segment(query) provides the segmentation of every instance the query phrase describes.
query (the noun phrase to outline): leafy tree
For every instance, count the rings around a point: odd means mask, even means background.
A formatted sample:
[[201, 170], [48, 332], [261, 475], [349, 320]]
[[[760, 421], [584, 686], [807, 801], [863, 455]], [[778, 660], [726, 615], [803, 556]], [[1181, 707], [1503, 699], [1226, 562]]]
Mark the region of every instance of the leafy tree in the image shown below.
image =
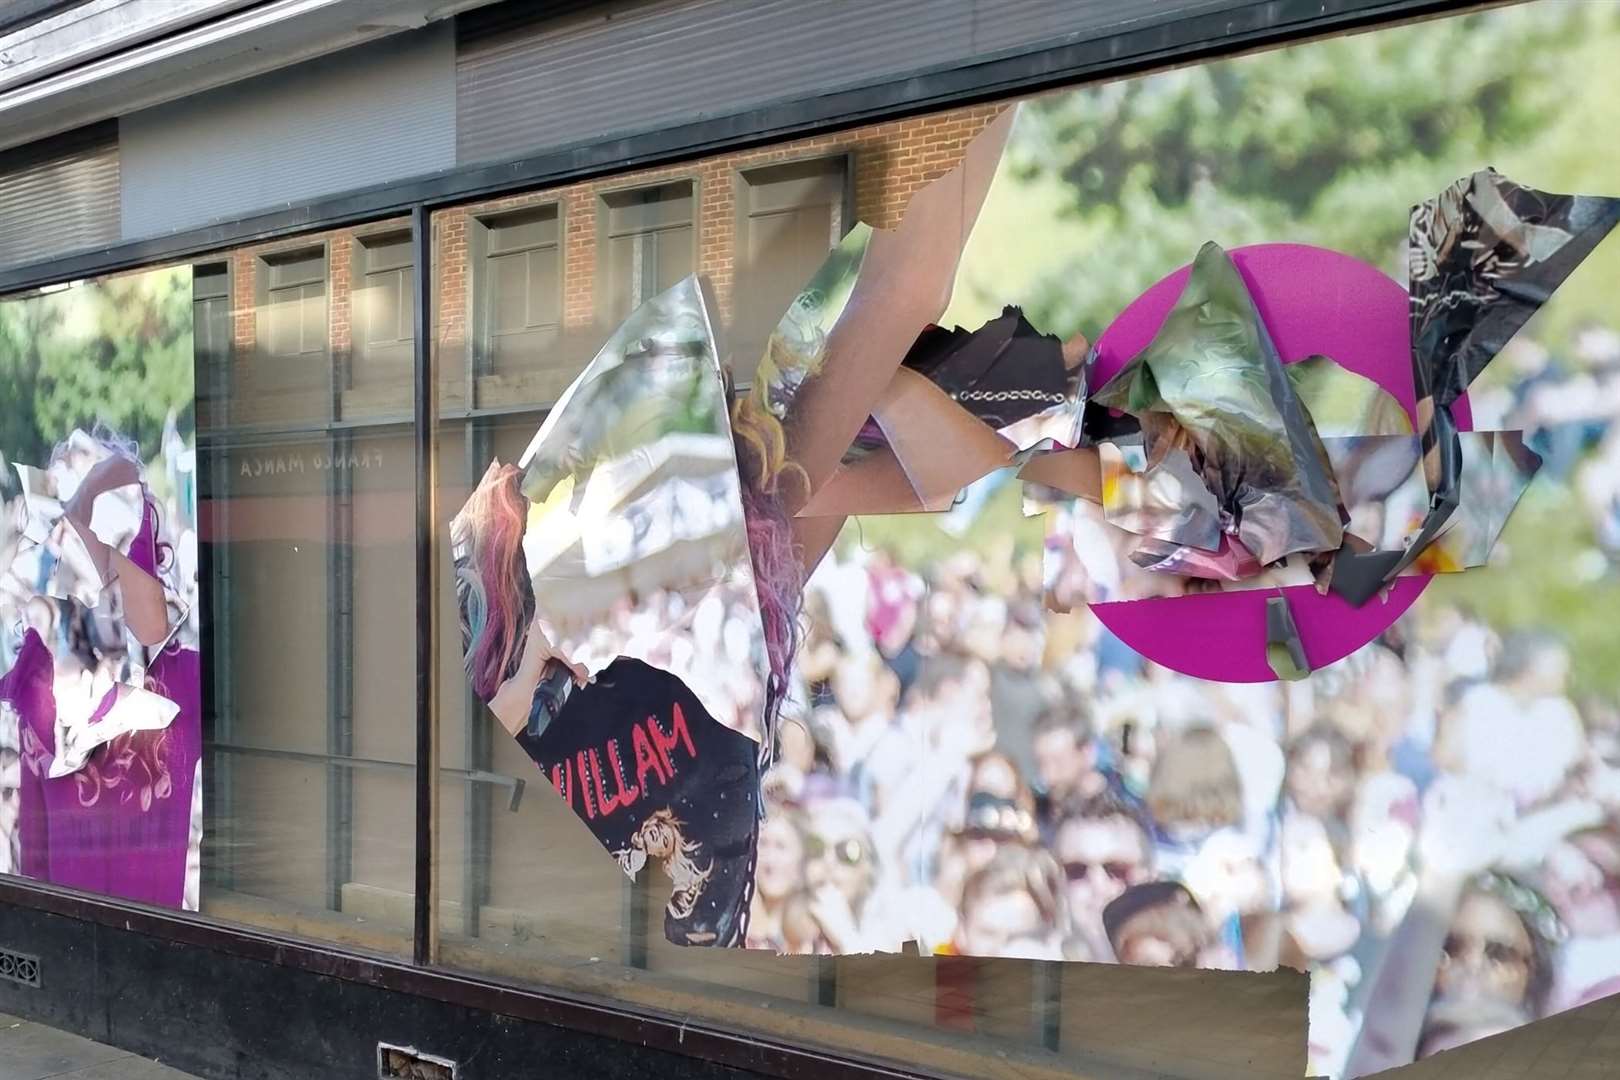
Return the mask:
[[9, 389], [0, 411], [0, 451], [11, 461], [42, 464], [55, 445], [76, 427], [91, 428], [99, 422], [138, 442], [144, 457], [155, 455], [167, 416], [173, 411], [189, 428], [194, 396], [190, 269], [183, 267], [105, 279], [62, 290], [0, 303], [0, 382]]
[[1083, 226], [1092, 243], [1061, 254], [1026, 244], [1027, 258], [1050, 260], [1046, 272], [1024, 303], [1036, 325], [1065, 337], [1079, 329], [1095, 334], [1149, 284], [1189, 259], [1205, 239], [1229, 246], [1280, 240], [1318, 243], [1367, 259], [1399, 276], [1408, 207], [1476, 168], [1493, 164], [1532, 183], [1556, 189], [1558, 166], [1547, 169], [1536, 147], [1557, 130], [1586, 127], [1616, 109], [1590, 92], [1594, 75], [1612, 66], [1613, 49], [1620, 40], [1620, 5], [1549, 1], [1323, 40], [1036, 99], [1028, 105], [1008, 152], [1011, 180], [1005, 198], [1017, 199], [1019, 189], [1044, 193], [1057, 180], [1070, 196], [1063, 215]]

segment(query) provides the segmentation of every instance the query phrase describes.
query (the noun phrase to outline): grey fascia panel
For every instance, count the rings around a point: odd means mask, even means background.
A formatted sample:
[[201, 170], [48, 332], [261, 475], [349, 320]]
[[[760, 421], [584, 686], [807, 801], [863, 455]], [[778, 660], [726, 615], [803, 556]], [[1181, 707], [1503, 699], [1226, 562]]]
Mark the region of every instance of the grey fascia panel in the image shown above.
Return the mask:
[[446, 169], [455, 164], [454, 39], [452, 28], [442, 23], [420, 31], [401, 34], [127, 116], [120, 121], [123, 237], [146, 238]]

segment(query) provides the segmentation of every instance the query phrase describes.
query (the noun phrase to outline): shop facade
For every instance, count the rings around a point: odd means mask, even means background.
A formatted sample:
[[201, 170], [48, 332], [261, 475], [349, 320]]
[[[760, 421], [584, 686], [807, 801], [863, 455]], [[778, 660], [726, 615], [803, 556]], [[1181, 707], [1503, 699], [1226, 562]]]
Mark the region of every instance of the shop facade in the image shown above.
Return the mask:
[[[1320, 1053], [1306, 1044], [1310, 981], [1298, 970], [1170, 972], [1048, 959], [683, 949], [664, 940], [662, 878], [628, 880], [466, 686], [448, 528], [494, 456], [513, 461], [608, 335], [639, 305], [695, 273], [705, 281], [733, 386], [746, 391], [779, 316], [856, 223], [892, 230], [914, 194], [961, 163], [970, 143], [1016, 102], [1044, 125], [1002, 164], [1024, 185], [993, 221], [1013, 233], [1030, 214], [1050, 219], [1053, 252], [1008, 250], [952, 313], [982, 321], [1010, 301], [1093, 338], [1132, 297], [1191, 259], [1200, 242], [1300, 241], [1344, 250], [1393, 272], [1408, 205], [1474, 168], [1493, 164], [1551, 191], [1620, 192], [1620, 156], [1572, 133], [1613, 113], [1609, 96], [1559, 97], [1570, 84], [1610, 80], [1600, 46], [1620, 38], [1612, 6], [1555, 0], [1480, 7], [1402, 0], [1184, 2], [680, 3], [381, 5], [218, 4], [194, 25], [155, 26], [123, 48], [1, 78], [0, 249], [0, 357], [16, 355], [18, 445], [42, 454], [99, 418], [147, 451], [167, 559], [185, 575], [174, 625], [197, 661], [195, 780], [150, 781], [134, 801], [198, 800], [191, 837], [103, 832], [108, 860], [146, 858], [140, 845], [193, 845], [192, 877], [168, 904], [56, 858], [18, 856], [0, 891], [0, 1007], [214, 1077], [400, 1076], [389, 1048], [455, 1065], [457, 1077], [1298, 1076], [1324, 1061], [1341, 1073], [1354, 1033]], [[1598, 601], [1552, 609], [1487, 582], [1480, 594], [1436, 585], [1415, 610], [1426, 628], [1464, 615], [1492, 633], [1562, 625], [1590, 754], [1616, 706]], [[1620, 256], [1611, 242], [1539, 327], [1553, 350], [1620, 328], [1598, 298]], [[109, 297], [95, 329], [50, 352], [86, 289]], [[63, 5], [37, 5], [35, 19], [0, 25], [0, 41], [71, 24]], [[84, 805], [63, 796], [67, 826], [34, 844], [85, 843]], [[225, 82], [233, 39], [262, 71]], [[1365, 895], [1344, 907], [1368, 941], [1377, 936]], [[26, 807], [28, 750], [19, 734], [11, 757]], [[126, 382], [69, 377], [78, 356]], [[1515, 532], [1519, 559], [1556, 505]], [[186, 295], [146, 291], [162, 274]], [[1294, 745], [1282, 702], [1278, 746]]]

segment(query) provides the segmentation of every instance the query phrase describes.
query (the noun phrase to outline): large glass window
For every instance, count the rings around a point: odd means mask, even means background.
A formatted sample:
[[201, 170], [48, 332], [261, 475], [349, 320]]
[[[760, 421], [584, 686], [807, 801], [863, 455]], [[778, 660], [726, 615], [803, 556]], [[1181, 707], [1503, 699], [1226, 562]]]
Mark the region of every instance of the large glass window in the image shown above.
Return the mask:
[[[1004, 106], [991, 103], [436, 210], [430, 239], [438, 494], [438, 965], [525, 986], [556, 987], [944, 1075], [1289, 1077], [1393, 1064], [1581, 1006], [1620, 979], [1620, 679], [1612, 628], [1620, 550], [1620, 325], [1612, 306], [1620, 240], [1606, 240], [1469, 391], [1474, 427], [1522, 429], [1543, 464], [1485, 566], [1436, 576], [1409, 610], [1362, 649], [1294, 684], [1191, 678], [1138, 652], [1085, 605], [1048, 611], [1046, 590], [1103, 588], [1124, 570], [1111, 547], [1070, 543], [1048, 581], [1049, 529], [1004, 478], [976, 485], [945, 512], [835, 518], [807, 582], [771, 760], [754, 787], [716, 783], [765, 804], [747, 898], [752, 950], [671, 944], [672, 898], [709, 879], [668, 832], [607, 852], [589, 824], [739, 731], [695, 732], [662, 715], [548, 773], [537, 764], [532, 709], [491, 708], [468, 679], [463, 642], [494, 616], [521, 627], [532, 611], [470, 604], [464, 546], [449, 530], [496, 462], [519, 464], [569, 385], [636, 309], [698, 275], [675, 331], [713, 330], [735, 392], [746, 392], [781, 316], [857, 223], [893, 230], [911, 198], [955, 166]], [[208, 254], [174, 265], [0, 299], [0, 499], [0, 661], [81, 695], [58, 730], [33, 697], [0, 707], [0, 869], [375, 951], [407, 952], [415, 900], [416, 601], [414, 387], [417, 245], [399, 218]], [[1130, 303], [1212, 241], [1329, 247], [1404, 282], [1409, 207], [1488, 164], [1542, 191], [1617, 193], [1620, 149], [1591, 135], [1620, 123], [1620, 16], [1611, 6], [1543, 0], [1042, 95], [1022, 103], [934, 330], [977, 329], [1015, 305], [1033, 328], [1071, 344], [1098, 337]], [[715, 445], [729, 402], [683, 384], [673, 441], [619, 462], [623, 489], [554, 488], [516, 511], [517, 533], [591, 500], [622, 499], [627, 529], [504, 548], [522, 573], [667, 542], [669, 566], [690, 569], [675, 531], [725, 516], [736, 443]], [[650, 618], [688, 619], [688, 649], [662, 658], [698, 680], [729, 674], [751, 645], [728, 603], [647, 609], [668, 582], [616, 564], [626, 604], [581, 596], [625, 642]], [[109, 503], [127, 527], [87, 541], [73, 495], [101, 462], [123, 454], [142, 479]], [[1455, 835], [1434, 791], [1489, 788], [1498, 819], [1550, 825], [1478, 844], [1483, 814]], [[685, 362], [707, 345], [658, 326], [623, 336], [615, 355]], [[86, 859], [74, 838], [132, 836], [168, 861]], [[1179, 898], [1155, 934], [1121, 935], [1145, 886]], [[1388, 1052], [1381, 996], [1395, 982], [1413, 988], [1405, 1044]], [[605, 398], [601, 438], [637, 435], [647, 418]], [[129, 698], [127, 740], [99, 740], [90, 717]], [[141, 621], [146, 577], [162, 586], [157, 637]], [[674, 460], [686, 471], [668, 498], [649, 479]], [[1435, 873], [1445, 853], [1473, 853], [1463, 876]], [[803, 306], [842, 304], [835, 279]], [[118, 581], [98, 571], [98, 554], [132, 568]], [[123, 826], [156, 806], [149, 834]], [[1157, 958], [1189, 971], [1116, 965]]]
[[407, 586], [414, 568], [414, 455], [410, 423], [414, 274], [408, 221], [394, 221], [228, 252], [194, 268], [196, 362], [202, 395], [198, 443], [205, 626], [207, 756], [201, 908], [209, 914], [382, 951], [408, 953], [414, 900], [414, 598]]
[[[683, 871], [649, 864], [634, 883], [465, 682], [447, 681], [441, 706], [446, 762], [473, 776], [440, 806], [447, 861], [441, 963], [499, 976], [590, 991], [932, 1069], [971, 1075], [1082, 1075], [1134, 1069], [1179, 1076], [1343, 1075], [1365, 1061], [1381, 1021], [1373, 999], [1425, 880], [1420, 843], [1444, 843], [1421, 795], [1438, 775], [1486, 776], [1491, 724], [1512, 725], [1513, 710], [1453, 725], [1451, 706], [1477, 684], [1532, 697], [1583, 727], [1567, 766], [1525, 805], [1539, 809], [1581, 798], [1583, 769], [1611, 770], [1604, 729], [1616, 691], [1605, 683], [1600, 608], [1607, 412], [1572, 403], [1605, 383], [1616, 336], [1603, 296], [1620, 253], [1612, 237], [1554, 298], [1472, 395], [1477, 425], [1537, 429], [1557, 464], [1514, 515], [1491, 567], [1439, 576], [1411, 612], [1355, 655], [1295, 686], [1212, 683], [1178, 674], [1139, 655], [1082, 607], [1067, 616], [1045, 611], [1040, 566], [1046, 523], [1021, 517], [1016, 485], [985, 485], [947, 515], [862, 516], [845, 527], [807, 589], [794, 687], [766, 792], [753, 914], [792, 955], [670, 945], [666, 904]], [[1314, 43], [1025, 101], [938, 324], [975, 330], [1015, 304], [1038, 331], [1095, 339], [1136, 296], [1192, 259], [1201, 244], [1309, 243], [1346, 252], [1404, 282], [1409, 207], [1488, 164], [1542, 190], [1613, 193], [1614, 155], [1581, 136], [1608, 106], [1595, 103], [1620, 26], [1604, 6], [1540, 3]], [[435, 218], [441, 361], [488, 337], [491, 310], [520, 308], [493, 273], [463, 275], [462, 230], [523, 208], [560, 210], [560, 341], [523, 341], [482, 371], [546, 363], [556, 378], [473, 391], [474, 409], [443, 412], [439, 470], [444, 523], [473, 495], [492, 459], [518, 463], [560, 393], [633, 309], [695, 271], [738, 383], [747, 385], [775, 322], [856, 221], [893, 229], [911, 196], [954, 165], [999, 108], [983, 106], [440, 212]], [[951, 752], [959, 780], [894, 847], [891, 806], [945, 758], [917, 744], [898, 760], [865, 757], [884, 732], [918, 722], [934, 683], [977, 683], [994, 737]], [[1255, 970], [1166, 972], [1076, 961], [1150, 958], [1155, 943], [1119, 938], [1100, 913], [1129, 887], [1177, 882], [1198, 908], [1197, 949], [1170, 942], [1167, 957]], [[1441, 974], [1481, 923], [1435, 939], [1407, 1059], [1480, 1033], [1444, 991], [1484, 991]], [[941, 956], [841, 955], [854, 934], [938, 911]], [[1517, 866], [1490, 867], [1573, 922], [1556, 843]], [[1540, 980], [1578, 979], [1538, 922], [1520, 920], [1515, 941]], [[1550, 516], [1580, 524], [1560, 567], [1588, 566], [1588, 584], [1570, 589], [1537, 553]], [[1190, 839], [1189, 802], [1219, 794], [1237, 825], [1216, 844]], [[1616, 835], [1606, 810], [1570, 843], [1592, 863]], [[1496, 1010], [1519, 1023], [1563, 1006], [1528, 994]], [[444, 623], [441, 668], [454, 674], [463, 629]], [[1108, 776], [1136, 802], [1083, 798]], [[1546, 681], [1517, 683], [1528, 648]], [[1484, 904], [1465, 897], [1447, 919], [1480, 916]], [[444, 582], [443, 610], [458, 611], [453, 581]], [[1597, 937], [1566, 954], [1597, 955]]]

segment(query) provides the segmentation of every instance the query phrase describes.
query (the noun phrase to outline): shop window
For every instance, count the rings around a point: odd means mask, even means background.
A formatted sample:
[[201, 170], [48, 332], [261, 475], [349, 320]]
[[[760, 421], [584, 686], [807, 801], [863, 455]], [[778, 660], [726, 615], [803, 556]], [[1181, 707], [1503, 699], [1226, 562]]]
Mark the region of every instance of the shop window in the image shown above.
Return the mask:
[[558, 208], [556, 204], [475, 219], [482, 252], [475, 273], [476, 339], [478, 374], [515, 374], [544, 364], [561, 331], [562, 265]]
[[738, 175], [735, 315], [732, 325], [731, 355], [733, 372], [740, 383], [747, 383], [776, 321], [851, 225], [850, 158], [838, 155], [743, 170]]
[[601, 248], [598, 264], [598, 313], [603, 323], [613, 326], [646, 300], [669, 288], [695, 270], [696, 242], [694, 182], [686, 180], [603, 194]]
[[[275, 927], [377, 951], [408, 950], [415, 852], [411, 829], [414, 767], [412, 640], [416, 611], [407, 582], [413, 571], [413, 461], [409, 425], [398, 418], [410, 403], [415, 280], [408, 222], [397, 220], [312, 236], [268, 252], [236, 252], [195, 268], [191, 310], [200, 390], [210, 363], [251, 332], [258, 335], [250, 363], [230, 362], [217, 392], [227, 407], [199, 411], [197, 477], [208, 528], [199, 546], [205, 684], [201, 911], [216, 918]], [[330, 430], [334, 404], [341, 404], [342, 430]]]

